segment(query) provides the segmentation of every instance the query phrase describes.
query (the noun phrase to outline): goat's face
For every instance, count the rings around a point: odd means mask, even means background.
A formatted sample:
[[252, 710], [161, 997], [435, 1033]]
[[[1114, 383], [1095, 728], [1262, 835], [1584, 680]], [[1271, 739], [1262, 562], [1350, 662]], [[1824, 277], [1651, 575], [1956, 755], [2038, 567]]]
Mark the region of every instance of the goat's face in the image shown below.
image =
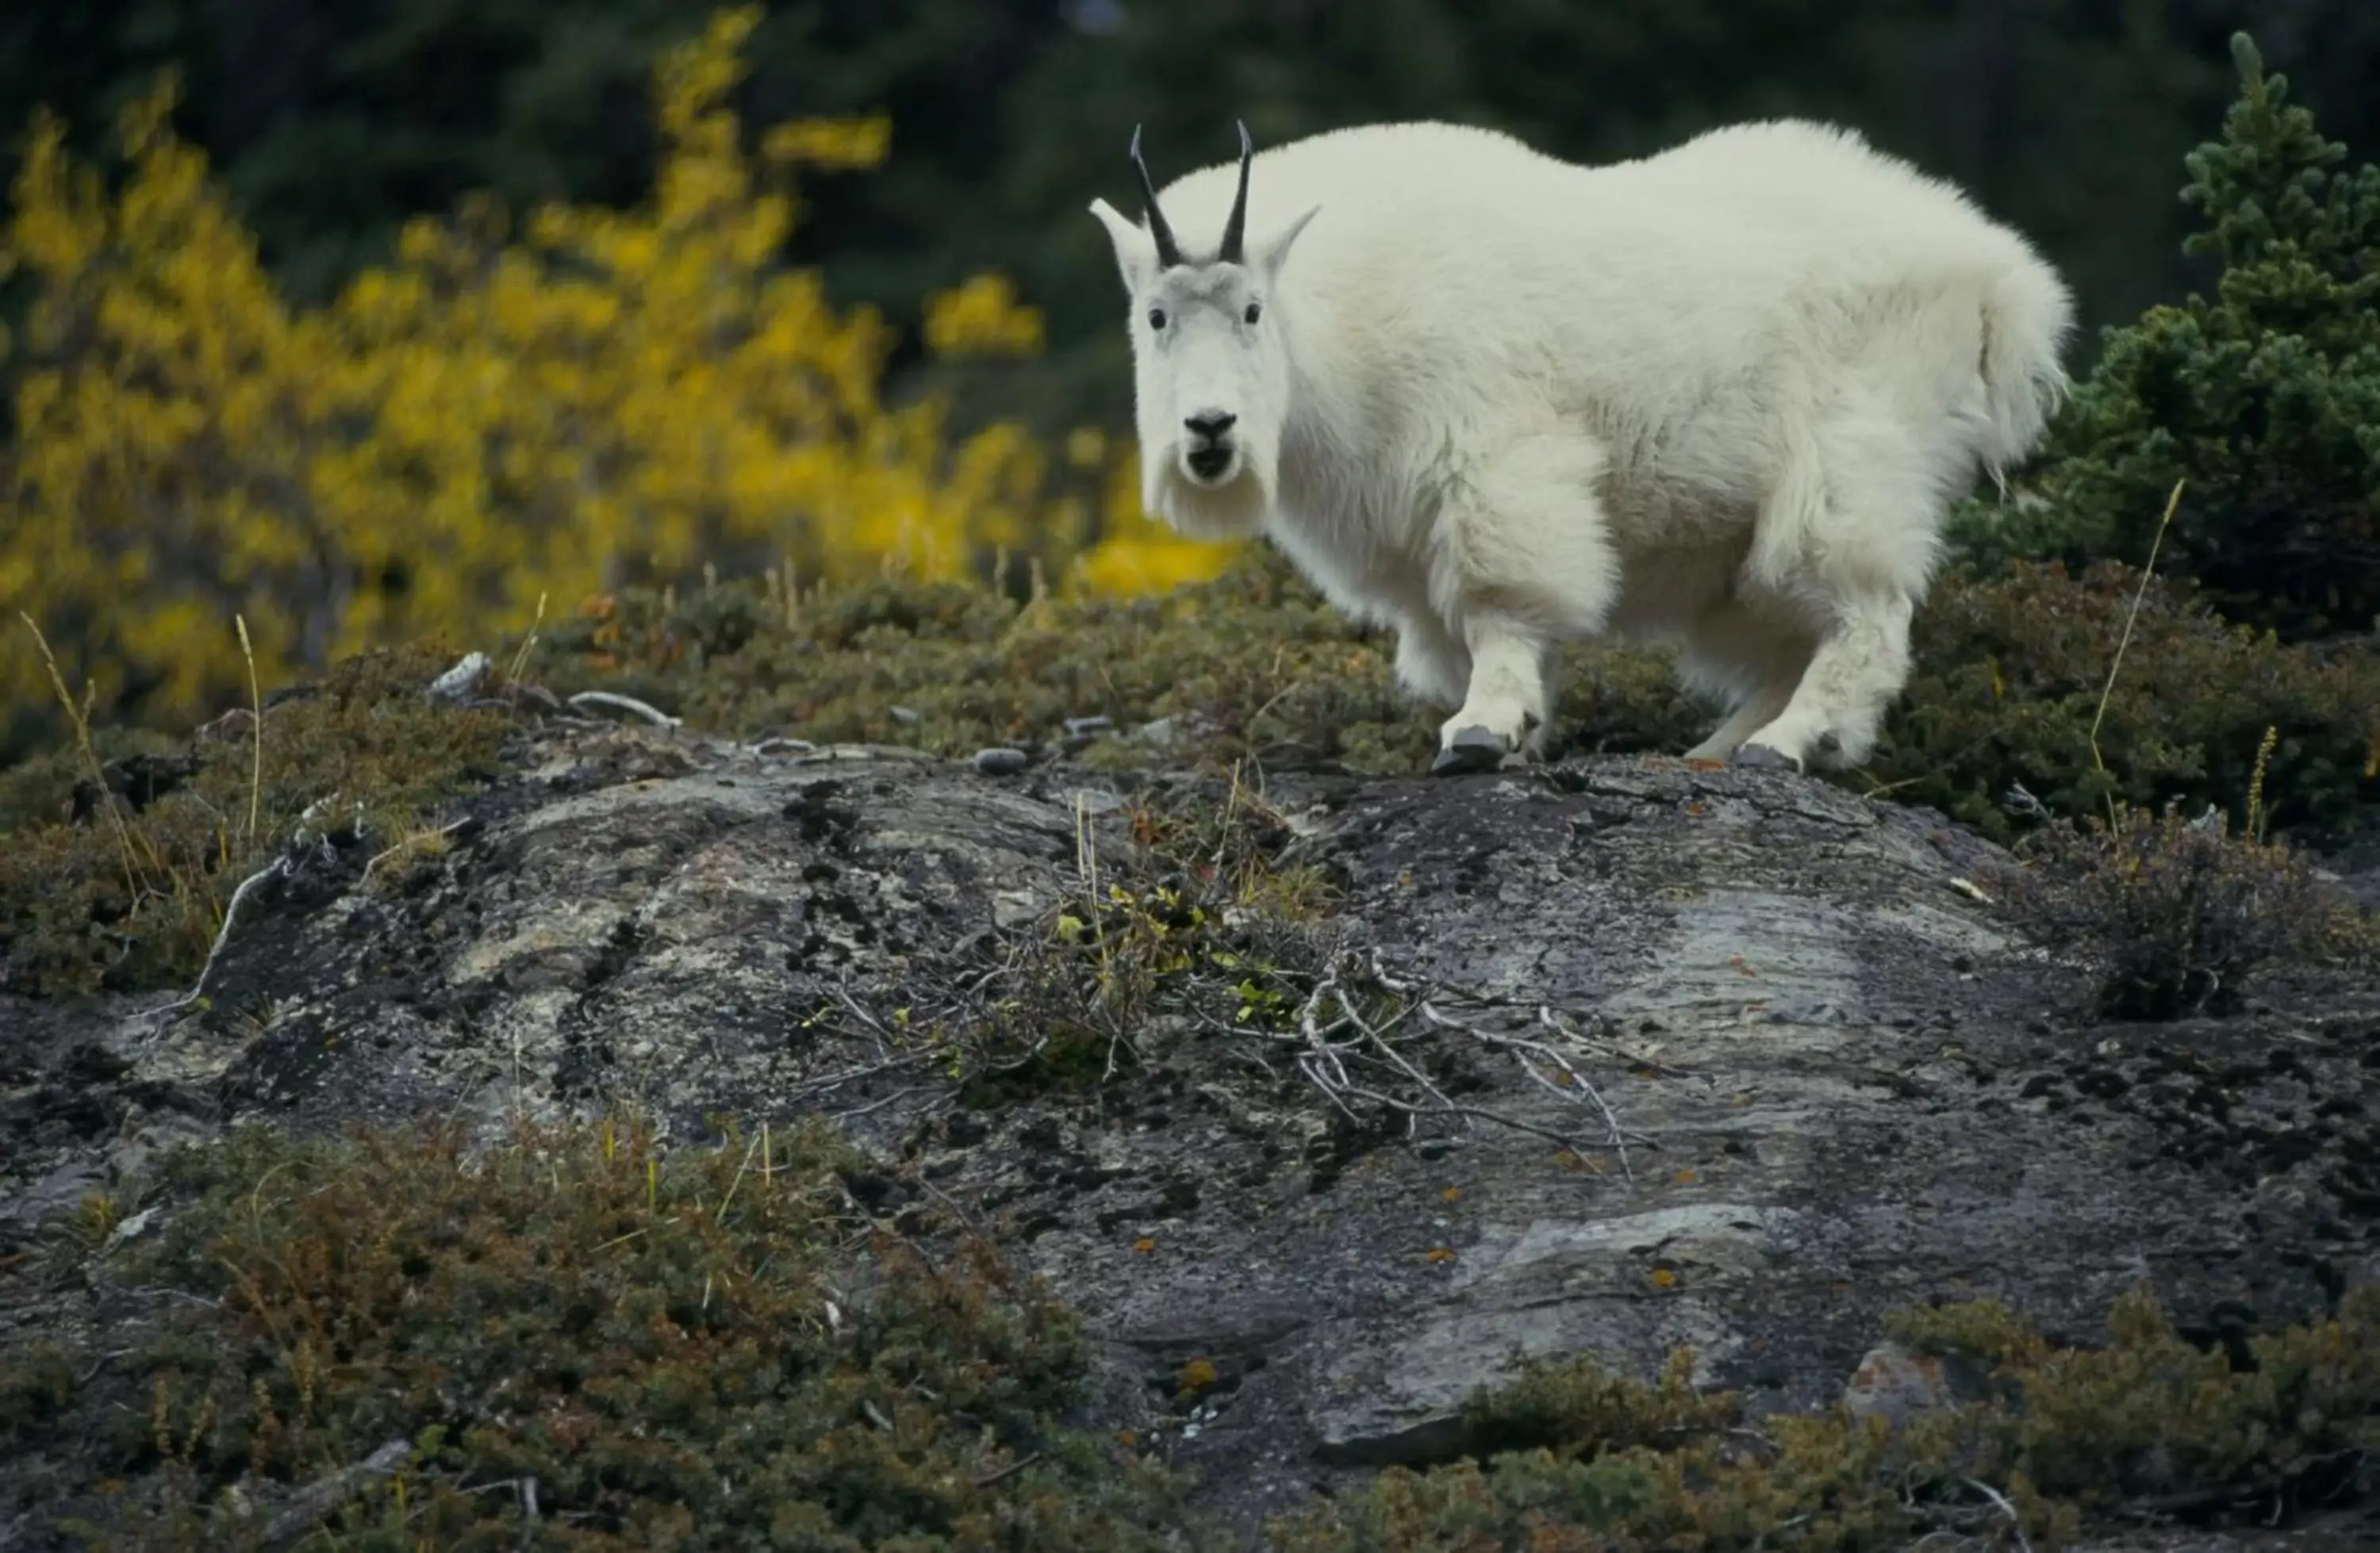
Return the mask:
[[1289, 341], [1273, 294], [1291, 245], [1315, 212], [1310, 210], [1281, 232], [1253, 245], [1244, 239], [1248, 158], [1244, 130], [1241, 194], [1215, 257], [1198, 261], [1183, 254], [1151, 194], [1149, 228], [1129, 222], [1101, 200], [1090, 207], [1110, 234], [1130, 301], [1129, 327], [1135, 369], [1135, 412], [1142, 465], [1144, 506], [1181, 532], [1203, 538], [1241, 538], [1256, 533], [1272, 503], [1291, 388]]

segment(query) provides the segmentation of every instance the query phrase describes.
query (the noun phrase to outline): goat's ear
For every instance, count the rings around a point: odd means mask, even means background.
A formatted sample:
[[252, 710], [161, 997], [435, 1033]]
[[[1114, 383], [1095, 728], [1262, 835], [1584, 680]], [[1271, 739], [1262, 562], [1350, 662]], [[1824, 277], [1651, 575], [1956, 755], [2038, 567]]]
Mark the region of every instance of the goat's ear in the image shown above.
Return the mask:
[[1266, 278], [1268, 285], [1276, 280], [1287, 259], [1292, 247], [1304, 229], [1322, 208], [1317, 205], [1309, 208], [1276, 234], [1256, 246], [1251, 255], [1251, 266]]
[[1105, 226], [1113, 249], [1118, 270], [1127, 293], [1135, 294], [1156, 268], [1156, 252], [1153, 238], [1135, 223], [1129, 221], [1102, 198], [1093, 200], [1088, 210]]

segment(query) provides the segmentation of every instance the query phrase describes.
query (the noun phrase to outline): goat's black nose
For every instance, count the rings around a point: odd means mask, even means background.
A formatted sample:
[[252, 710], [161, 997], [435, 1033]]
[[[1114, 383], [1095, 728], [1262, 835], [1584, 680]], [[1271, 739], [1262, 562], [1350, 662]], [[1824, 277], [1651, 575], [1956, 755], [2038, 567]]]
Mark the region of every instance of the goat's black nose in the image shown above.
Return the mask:
[[1211, 441], [1219, 439], [1235, 424], [1236, 418], [1233, 414], [1217, 411], [1207, 411], [1185, 418], [1184, 424], [1189, 431], [1201, 439]]

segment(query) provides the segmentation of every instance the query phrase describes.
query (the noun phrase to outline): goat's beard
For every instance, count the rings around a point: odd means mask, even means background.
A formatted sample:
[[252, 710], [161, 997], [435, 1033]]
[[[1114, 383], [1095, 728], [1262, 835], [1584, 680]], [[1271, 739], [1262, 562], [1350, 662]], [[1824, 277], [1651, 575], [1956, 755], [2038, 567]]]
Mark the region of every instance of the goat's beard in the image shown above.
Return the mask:
[[1146, 456], [1145, 507], [1180, 535], [1196, 540], [1227, 541], [1257, 537], [1272, 504], [1273, 472], [1269, 463], [1243, 446], [1232, 478], [1220, 484], [1201, 484], [1192, 479], [1180, 467], [1176, 452], [1169, 447], [1161, 456]]

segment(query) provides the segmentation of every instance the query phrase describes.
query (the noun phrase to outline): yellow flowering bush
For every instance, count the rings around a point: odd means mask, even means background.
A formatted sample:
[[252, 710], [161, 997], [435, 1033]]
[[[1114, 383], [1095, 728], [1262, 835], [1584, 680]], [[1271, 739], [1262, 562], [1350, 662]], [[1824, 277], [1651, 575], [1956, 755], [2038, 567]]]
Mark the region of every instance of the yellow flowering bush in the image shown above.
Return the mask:
[[[717, 12], [702, 36], [666, 54], [655, 72], [661, 154], [650, 197], [629, 211], [552, 203], [512, 222], [488, 200], [405, 228], [395, 255], [316, 310], [286, 303], [200, 152], [172, 131], [173, 78], [119, 115], [120, 188], [68, 155], [62, 124], [37, 116], [0, 239], [0, 268], [30, 282], [31, 306], [7, 361], [13, 427], [0, 453], [0, 608], [30, 615], [106, 702], [129, 693], [169, 716], [208, 709], [247, 686], [234, 619], [244, 617], [267, 681], [375, 646], [439, 633], [480, 641], [525, 625], [539, 608], [706, 567], [835, 579], [897, 563], [928, 580], [978, 576], [1000, 551], [1039, 557], [1094, 589], [1153, 590], [1213, 575], [1227, 551], [1179, 544], [1139, 515], [1130, 456], [1055, 459], [1017, 424], [953, 432], [941, 400], [890, 407], [878, 390], [894, 332], [869, 309], [836, 310], [817, 274], [775, 260], [801, 214], [795, 175], [803, 168], [869, 168], [888, 155], [891, 126], [881, 118], [801, 121], [768, 128], [750, 155], [730, 100], [757, 7]], [[1024, 356], [1042, 347], [1041, 319], [997, 275], [974, 277], [929, 301], [923, 334], [944, 356]], [[49, 684], [28, 632], [0, 660], [15, 704]], [[1096, 512], [1061, 488], [1083, 476], [1106, 482]]]

